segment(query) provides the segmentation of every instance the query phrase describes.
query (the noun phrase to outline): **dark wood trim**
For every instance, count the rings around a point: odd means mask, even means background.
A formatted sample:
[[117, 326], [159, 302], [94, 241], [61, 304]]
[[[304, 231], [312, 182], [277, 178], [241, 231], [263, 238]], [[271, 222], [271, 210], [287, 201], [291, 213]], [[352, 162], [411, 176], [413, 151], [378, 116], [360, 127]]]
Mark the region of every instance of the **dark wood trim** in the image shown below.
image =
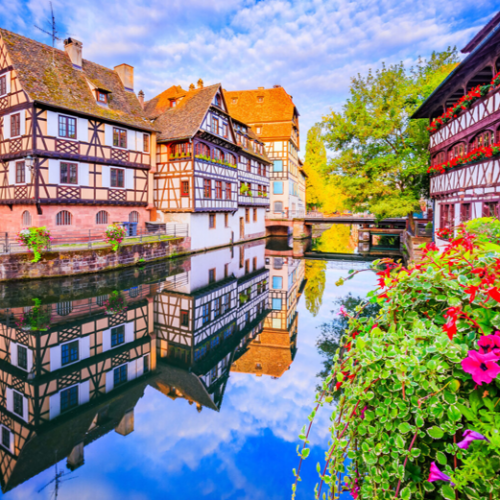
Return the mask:
[[4, 75], [5, 74], [10, 71], [14, 70], [14, 67], [11, 65], [8, 66], [2, 69], [0, 69], [0, 76]]

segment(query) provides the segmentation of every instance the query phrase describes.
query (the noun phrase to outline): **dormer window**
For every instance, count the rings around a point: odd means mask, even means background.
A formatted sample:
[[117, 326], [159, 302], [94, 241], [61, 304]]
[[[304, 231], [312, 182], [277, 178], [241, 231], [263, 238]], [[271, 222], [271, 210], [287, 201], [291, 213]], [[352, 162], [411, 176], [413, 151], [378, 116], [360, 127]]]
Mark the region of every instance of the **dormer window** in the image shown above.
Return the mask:
[[257, 102], [259, 103], [263, 103], [264, 99], [264, 97], [262, 96], [258, 96], [257, 98]]
[[256, 132], [257, 134], [261, 134], [262, 132], [262, 127], [256, 127]]
[[103, 92], [104, 91], [97, 90], [97, 100], [98, 102], [103, 104], [107, 104], [108, 100], [108, 98], [107, 93]]
[[215, 99], [214, 101], [216, 106], [220, 107], [221, 105], [221, 98], [219, 94], [216, 94]]
[[238, 98], [232, 98], [232, 104], [237, 104]]
[[170, 102], [170, 106], [173, 107], [175, 107], [177, 103], [178, 102], [174, 99], [173, 98]]

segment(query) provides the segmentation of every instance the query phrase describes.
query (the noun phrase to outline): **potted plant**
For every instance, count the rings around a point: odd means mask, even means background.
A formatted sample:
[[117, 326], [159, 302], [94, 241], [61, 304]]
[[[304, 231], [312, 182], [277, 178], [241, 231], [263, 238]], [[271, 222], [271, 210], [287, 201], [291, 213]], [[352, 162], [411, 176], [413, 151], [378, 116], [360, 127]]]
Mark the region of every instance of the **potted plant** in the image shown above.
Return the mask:
[[16, 321], [16, 326], [26, 331], [46, 331], [50, 328], [51, 318], [50, 306], [41, 306], [41, 300], [37, 298], [33, 299], [34, 304], [28, 312], [24, 312]]
[[123, 294], [119, 291], [115, 290], [110, 295], [108, 300], [103, 303], [107, 315], [114, 315], [126, 311], [127, 307]]
[[107, 227], [105, 234], [105, 238], [107, 242], [112, 245], [112, 250], [116, 252], [121, 245], [126, 235], [126, 231], [124, 227], [116, 223]]
[[51, 240], [50, 231], [45, 227], [31, 227], [20, 231], [17, 236], [19, 242], [22, 246], [26, 246], [29, 251], [33, 252], [34, 257], [32, 261], [34, 263], [40, 260], [42, 251], [47, 249]]

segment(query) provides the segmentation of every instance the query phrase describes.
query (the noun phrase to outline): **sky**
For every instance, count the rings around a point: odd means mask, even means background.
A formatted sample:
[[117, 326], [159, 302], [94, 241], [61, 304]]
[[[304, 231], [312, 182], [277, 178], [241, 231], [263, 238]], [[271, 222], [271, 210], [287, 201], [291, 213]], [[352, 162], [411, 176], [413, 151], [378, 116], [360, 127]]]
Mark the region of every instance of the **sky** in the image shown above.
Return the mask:
[[[206, 85], [220, 82], [228, 90], [270, 87], [279, 83], [291, 94], [300, 114], [302, 155], [304, 151], [307, 130], [332, 110], [339, 110], [347, 97], [351, 77], [367, 73], [368, 69], [402, 61], [410, 67], [420, 56], [426, 57], [449, 46], [463, 47], [485, 23], [489, 21], [500, 7], [497, 0], [439, 0], [194, 0], [80, 0], [73, 2], [54, 0], [53, 5], [60, 38], [72, 36], [83, 42], [84, 57], [111, 68], [125, 62], [135, 67], [135, 90], [143, 90], [148, 100], [173, 84], [186, 87], [202, 78]], [[8, 0], [0, 3], [0, 26], [46, 43], [51, 43], [51, 38], [35, 28], [34, 24], [48, 29], [47, 19], [50, 14], [49, 0]]]

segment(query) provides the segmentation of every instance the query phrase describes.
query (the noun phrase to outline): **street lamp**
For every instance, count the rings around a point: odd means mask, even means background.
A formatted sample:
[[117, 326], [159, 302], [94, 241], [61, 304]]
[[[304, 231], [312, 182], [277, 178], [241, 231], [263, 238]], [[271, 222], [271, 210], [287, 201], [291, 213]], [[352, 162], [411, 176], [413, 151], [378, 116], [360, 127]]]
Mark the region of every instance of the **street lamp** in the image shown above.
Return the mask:
[[28, 169], [29, 169], [31, 174], [34, 175], [34, 158], [30, 155], [28, 155], [25, 159], [25, 164]]

